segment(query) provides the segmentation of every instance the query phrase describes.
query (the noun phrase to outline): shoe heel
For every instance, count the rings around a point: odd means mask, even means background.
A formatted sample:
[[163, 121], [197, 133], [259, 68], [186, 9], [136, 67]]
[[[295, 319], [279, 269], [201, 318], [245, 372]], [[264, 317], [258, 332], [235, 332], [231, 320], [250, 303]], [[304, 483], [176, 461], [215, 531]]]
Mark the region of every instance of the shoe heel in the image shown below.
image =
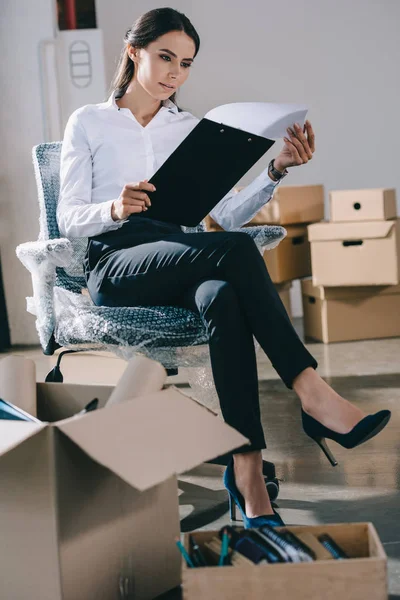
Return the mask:
[[236, 521], [237, 519], [237, 510], [236, 503], [234, 499], [230, 493], [228, 493], [229, 500], [230, 520], [232, 521]]
[[326, 442], [325, 438], [321, 437], [322, 438], [313, 438], [314, 440], [319, 446], [322, 450], [332, 466], [334, 467], [338, 465], [338, 463], [328, 446]]

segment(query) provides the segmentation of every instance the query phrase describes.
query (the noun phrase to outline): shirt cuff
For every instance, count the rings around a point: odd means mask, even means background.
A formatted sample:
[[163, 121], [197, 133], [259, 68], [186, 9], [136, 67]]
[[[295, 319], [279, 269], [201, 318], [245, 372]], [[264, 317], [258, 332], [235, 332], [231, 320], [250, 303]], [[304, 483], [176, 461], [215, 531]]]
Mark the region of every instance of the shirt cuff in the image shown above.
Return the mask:
[[266, 181], [267, 185], [272, 184], [274, 187], [279, 184], [282, 180], [282, 179], [276, 181], [271, 178], [267, 172], [266, 179]]
[[114, 200], [110, 200], [102, 203], [101, 206], [101, 216], [102, 222], [106, 230], [119, 229], [126, 220], [116, 221], [112, 218], [112, 207]]

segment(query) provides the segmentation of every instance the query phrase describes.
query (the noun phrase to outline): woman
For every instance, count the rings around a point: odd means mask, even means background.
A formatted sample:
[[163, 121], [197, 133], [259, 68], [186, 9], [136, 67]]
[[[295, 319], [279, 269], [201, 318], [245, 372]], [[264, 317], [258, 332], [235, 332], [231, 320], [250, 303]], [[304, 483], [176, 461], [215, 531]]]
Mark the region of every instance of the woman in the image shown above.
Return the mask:
[[289, 130], [283, 149], [269, 168], [238, 194], [228, 193], [210, 214], [227, 231], [212, 233], [184, 233], [179, 226], [140, 217], [151, 203], [151, 192], [155, 188], [147, 181], [199, 121], [188, 112], [179, 110], [174, 102], [176, 93], [186, 80], [199, 49], [199, 36], [186, 16], [171, 8], [160, 8], [142, 15], [127, 33], [111, 96], [106, 103], [84, 106], [72, 114], [66, 127], [62, 150], [60, 199], [57, 213], [60, 230], [66, 237], [89, 237], [85, 263], [85, 272], [89, 292], [95, 304], [108, 306], [177, 305], [198, 312], [208, 332], [212, 369], [224, 419], [249, 439], [252, 444], [236, 451], [225, 473], [224, 481], [232, 499], [240, 507], [246, 527], [283, 523], [272, 508], [263, 478], [261, 449], [266, 448], [260, 417], [254, 335], [288, 388], [294, 390], [301, 401], [304, 431], [319, 443], [330, 458], [324, 439], [328, 437], [347, 447], [353, 447], [377, 434], [390, 419], [390, 411], [385, 411], [366, 417], [362, 411], [338, 395], [316, 372], [317, 364], [298, 337], [270, 278], [263, 260], [251, 238], [244, 233], [228, 231], [249, 221], [272, 196], [275, 187], [287, 168], [307, 163], [314, 154], [314, 135], [311, 124]]

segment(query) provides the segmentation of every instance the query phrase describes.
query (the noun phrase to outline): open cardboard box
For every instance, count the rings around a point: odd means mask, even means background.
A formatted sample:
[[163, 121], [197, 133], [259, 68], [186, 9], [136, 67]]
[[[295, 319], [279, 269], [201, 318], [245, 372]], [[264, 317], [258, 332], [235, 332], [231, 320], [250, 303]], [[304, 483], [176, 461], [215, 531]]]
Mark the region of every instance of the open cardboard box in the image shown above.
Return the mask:
[[244, 437], [190, 397], [171, 387], [79, 416], [71, 416], [97, 396], [103, 407], [114, 389], [110, 386], [39, 383], [37, 387], [38, 417], [51, 422], [0, 421], [0, 529], [2, 539], [0, 597], [5, 599], [78, 600], [151, 599], [178, 585], [181, 580], [180, 557], [174, 540], [180, 533], [178, 502], [177, 474], [247, 443]]
[[[182, 560], [182, 583], [184, 600], [260, 600], [266, 598], [277, 598], [281, 600], [387, 600], [387, 557], [372, 522], [313, 526], [290, 526], [286, 528], [295, 533], [310, 532], [316, 535], [327, 533], [340, 545], [351, 558], [343, 560], [319, 560], [309, 563], [285, 563], [274, 565], [261, 565], [188, 568]], [[218, 534], [218, 531], [199, 531], [192, 534], [205, 556], [210, 557], [209, 553], [204, 544]], [[189, 550], [189, 534], [185, 534], [184, 543]]]

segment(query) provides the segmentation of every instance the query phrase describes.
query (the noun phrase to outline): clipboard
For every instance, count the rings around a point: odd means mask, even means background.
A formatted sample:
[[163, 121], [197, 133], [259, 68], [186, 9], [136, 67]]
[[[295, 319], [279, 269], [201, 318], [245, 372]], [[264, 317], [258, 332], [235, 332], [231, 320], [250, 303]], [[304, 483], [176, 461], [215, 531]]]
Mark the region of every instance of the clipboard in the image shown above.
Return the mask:
[[156, 191], [148, 193], [152, 204], [147, 211], [140, 212], [141, 217], [192, 227], [197, 226], [204, 218], [262, 156], [272, 147], [276, 140], [286, 135], [286, 128], [297, 122], [304, 124], [308, 109], [305, 105], [257, 102], [245, 102], [221, 105], [210, 110], [148, 181], [156, 186]]
[[209, 119], [203, 118], [149, 180], [157, 189], [153, 192], [148, 192], [152, 204], [147, 211], [140, 213], [140, 218], [148, 218], [191, 227], [196, 227], [216, 205], [263, 155], [271, 148], [275, 141]]

